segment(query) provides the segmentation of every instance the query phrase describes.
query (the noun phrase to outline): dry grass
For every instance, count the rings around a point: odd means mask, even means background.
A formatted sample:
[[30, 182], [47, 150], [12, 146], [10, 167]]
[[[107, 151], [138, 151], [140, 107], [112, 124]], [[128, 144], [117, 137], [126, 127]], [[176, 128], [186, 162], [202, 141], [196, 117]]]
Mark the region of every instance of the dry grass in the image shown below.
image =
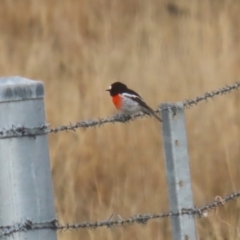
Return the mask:
[[[61, 0], [23, 1], [3, 0], [0, 3], [0, 63], [1, 75], [20, 75], [35, 79], [41, 79], [45, 82], [47, 119], [54, 126], [83, 119], [109, 116], [115, 112], [108, 95], [104, 90], [111, 83], [117, 80], [123, 81], [140, 93], [153, 108], [161, 102], [182, 100], [239, 80], [240, 70], [240, 43], [239, 18], [240, 2], [233, 0], [212, 0], [176, 1], [108, 0], [97, 1], [91, 0]], [[106, 219], [113, 213], [126, 217], [139, 213], [158, 213], [168, 209], [168, 205], [160, 129], [155, 119], [142, 119], [126, 125], [121, 124], [107, 125], [101, 128], [79, 130], [75, 133], [62, 133], [50, 136], [51, 160], [55, 194], [56, 211], [61, 222], [80, 222]], [[193, 187], [195, 205], [201, 205], [211, 200], [217, 195], [224, 195], [240, 188], [239, 177], [239, 138], [240, 134], [239, 91], [206, 104], [202, 104], [186, 112]], [[170, 239], [170, 220], [150, 221], [147, 226], [133, 226], [121, 228], [90, 230], [61, 233], [59, 239]], [[240, 239], [239, 220], [239, 201], [230, 204], [208, 218], [197, 220], [199, 239]]]

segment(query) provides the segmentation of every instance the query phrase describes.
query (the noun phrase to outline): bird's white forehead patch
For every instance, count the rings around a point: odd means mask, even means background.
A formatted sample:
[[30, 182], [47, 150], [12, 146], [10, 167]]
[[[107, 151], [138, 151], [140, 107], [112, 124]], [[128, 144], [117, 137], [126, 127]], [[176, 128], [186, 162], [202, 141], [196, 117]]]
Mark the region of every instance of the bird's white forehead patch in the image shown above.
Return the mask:
[[108, 88], [108, 90], [111, 90], [112, 88], [111, 84]]

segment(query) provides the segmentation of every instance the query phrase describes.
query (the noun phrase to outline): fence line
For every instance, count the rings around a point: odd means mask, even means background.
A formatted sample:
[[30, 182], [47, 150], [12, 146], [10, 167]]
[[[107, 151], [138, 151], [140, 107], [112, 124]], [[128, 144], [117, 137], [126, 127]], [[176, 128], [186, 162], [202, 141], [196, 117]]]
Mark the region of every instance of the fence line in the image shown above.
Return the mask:
[[47, 221], [35, 223], [31, 219], [27, 219], [19, 223], [14, 224], [10, 226], [0, 226], [0, 238], [5, 237], [17, 232], [46, 229], [63, 230], [73, 230], [86, 229], [84, 228], [90, 229], [94, 229], [102, 227], [110, 228], [116, 226], [122, 226], [128, 224], [146, 224], [150, 220], [156, 219], [177, 217], [185, 215], [193, 217], [207, 217], [208, 213], [216, 209], [221, 206], [225, 206], [226, 203], [231, 202], [236, 199], [240, 197], [240, 192], [234, 192], [224, 197], [217, 196], [215, 200], [207, 204], [202, 207], [196, 208], [185, 208], [180, 210], [182, 211], [172, 212], [171, 211], [167, 212], [158, 214], [138, 214], [134, 216], [124, 219], [119, 215], [117, 215], [118, 220], [111, 220], [113, 216], [112, 214], [107, 220], [92, 222], [77, 223], [71, 224], [67, 224], [63, 225], [59, 224], [58, 220], [54, 219]]
[[[137, 118], [148, 116], [147, 114], [140, 113], [131, 117], [119, 114], [113, 116], [108, 118], [100, 118], [97, 120], [85, 120], [74, 123], [74, 124], [70, 123], [67, 125], [63, 125], [50, 128], [48, 123], [44, 123], [39, 126], [30, 127], [22, 126], [16, 126], [12, 125], [12, 126], [6, 129], [0, 129], [0, 137], [27, 136], [34, 136], [43, 134], [56, 133], [64, 131], [76, 131], [76, 129], [81, 128], [86, 129], [90, 127], [102, 126], [107, 123], [117, 123], [115, 122], [127, 123], [136, 119]], [[225, 94], [233, 92], [233, 90], [238, 90], [240, 87], [240, 82], [237, 82], [231, 85], [228, 85], [222, 88], [208, 92], [200, 96], [198, 96], [192, 99], [188, 99], [182, 102], [185, 109], [188, 109], [199, 104], [200, 102], [205, 101], [212, 99], [216, 96], [221, 96]], [[157, 113], [164, 110], [164, 109], [154, 111]], [[173, 102], [172, 107], [175, 107], [175, 104]]]
[[[43, 98], [44, 89], [42, 83], [18, 77], [2, 78], [0, 86], [0, 99], [2, 112], [8, 113], [0, 116], [0, 122], [6, 128], [0, 130], [1, 148], [0, 162], [1, 166], [0, 182], [1, 186], [0, 196], [4, 201], [0, 201], [0, 209], [1, 215], [0, 238], [6, 237], [14, 233], [18, 233], [17, 239], [32, 237], [39, 240], [48, 235], [51, 240], [56, 239], [56, 230], [75, 230], [83, 228], [92, 228], [120, 226], [127, 224], [145, 224], [149, 220], [169, 217], [172, 221], [174, 239], [194, 239], [197, 232], [191, 230], [194, 226], [195, 221], [182, 216], [195, 217], [208, 216], [208, 212], [240, 197], [240, 192], [234, 192], [227, 196], [222, 198], [218, 196], [215, 201], [198, 208], [193, 207], [192, 200], [186, 201], [192, 197], [190, 172], [188, 168], [187, 139], [185, 133], [185, 125], [184, 110], [216, 96], [229, 93], [240, 88], [240, 82], [196, 97], [177, 104], [169, 103], [162, 104], [160, 108], [156, 113], [161, 113], [164, 120], [162, 126], [163, 138], [168, 145], [164, 144], [166, 168], [168, 177], [168, 185], [171, 199], [174, 194], [175, 200], [171, 202], [171, 207], [169, 212], [157, 214], [140, 214], [124, 219], [119, 215], [112, 221], [113, 214], [108, 220], [96, 222], [89, 222], [61, 225], [57, 219], [53, 219], [55, 214], [53, 204], [50, 174], [48, 149], [47, 145], [46, 134], [70, 130], [74, 131], [78, 128], [85, 128], [111, 123], [120, 122], [125, 123], [146, 115], [140, 114], [133, 116], [116, 115], [110, 118], [83, 121], [72, 124], [51, 128], [45, 123], [40, 123], [45, 121]], [[9, 122], [12, 124], [10, 128], [6, 127]], [[39, 207], [44, 211], [37, 211]], [[19, 168], [25, 170], [24, 174]], [[33, 136], [36, 141], [31, 141]], [[9, 198], [15, 201], [9, 202]], [[29, 199], [32, 204], [28, 205]], [[45, 230], [40, 233], [36, 231]]]

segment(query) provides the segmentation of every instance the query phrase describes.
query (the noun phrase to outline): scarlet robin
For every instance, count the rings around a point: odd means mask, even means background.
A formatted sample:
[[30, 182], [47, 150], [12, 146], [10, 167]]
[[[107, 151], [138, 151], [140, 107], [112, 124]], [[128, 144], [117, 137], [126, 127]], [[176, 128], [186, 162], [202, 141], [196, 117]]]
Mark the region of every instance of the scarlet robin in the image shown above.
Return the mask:
[[116, 108], [120, 111], [125, 115], [132, 115], [141, 112], [154, 116], [157, 120], [161, 122], [161, 118], [148, 106], [138, 93], [130, 89], [124, 84], [120, 82], [116, 82], [112, 84], [111, 84], [107, 90], [105, 91], [109, 91], [112, 98], [112, 100]]

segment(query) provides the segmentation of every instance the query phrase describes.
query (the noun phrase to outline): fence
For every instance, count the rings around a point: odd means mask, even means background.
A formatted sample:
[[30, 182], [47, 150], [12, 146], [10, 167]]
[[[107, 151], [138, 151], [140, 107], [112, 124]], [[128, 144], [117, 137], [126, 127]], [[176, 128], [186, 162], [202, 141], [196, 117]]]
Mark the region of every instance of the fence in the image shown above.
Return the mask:
[[119, 215], [114, 221], [111, 215], [108, 220], [91, 223], [87, 222], [74, 224], [61, 225], [55, 218], [50, 173], [47, 134], [73, 130], [103, 125], [107, 123], [118, 122], [126, 123], [140, 117], [144, 117], [144, 114], [138, 114], [131, 118], [127, 116], [119, 115], [104, 119], [82, 121], [72, 124], [51, 128], [45, 122], [45, 117], [43, 101], [44, 91], [42, 83], [18, 77], [0, 78], [0, 112], [5, 114], [0, 114], [0, 215], [0, 238], [15, 239], [56, 239], [56, 230], [67, 230], [72, 229], [108, 227], [134, 223], [141, 224], [153, 219], [170, 217], [172, 222], [173, 239], [197, 239], [194, 217], [206, 216], [211, 211], [235, 199], [240, 197], [240, 192], [236, 192], [224, 197], [219, 197], [212, 202], [198, 208], [193, 206], [189, 164], [188, 164], [187, 141], [185, 130], [184, 109], [189, 108], [201, 102], [240, 88], [240, 82], [205, 94], [194, 99], [174, 104], [162, 104], [160, 108], [156, 113], [161, 113], [163, 121], [162, 126], [169, 194], [171, 211], [159, 214], [140, 214], [123, 220]]

